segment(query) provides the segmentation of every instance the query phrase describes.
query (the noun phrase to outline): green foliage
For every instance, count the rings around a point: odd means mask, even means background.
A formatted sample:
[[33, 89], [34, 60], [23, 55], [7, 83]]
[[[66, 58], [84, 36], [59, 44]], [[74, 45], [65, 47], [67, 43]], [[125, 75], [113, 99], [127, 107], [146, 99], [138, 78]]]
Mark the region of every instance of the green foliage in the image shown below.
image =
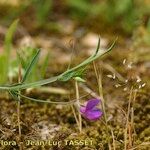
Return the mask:
[[84, 16], [90, 13], [90, 5], [89, 0], [67, 0], [67, 5], [71, 8], [71, 12], [73, 16], [77, 16], [81, 18], [86, 17]]
[[150, 18], [149, 21], [147, 25], [146, 32], [148, 33], [144, 36], [144, 40], [145, 44], [148, 44], [146, 45], [150, 46]]
[[[100, 46], [100, 40], [99, 38], [98, 43], [95, 53], [90, 57], [77, 66], [71, 69], [69, 69], [61, 75], [58, 79], [61, 81], [67, 81], [71, 79], [72, 78], [81, 77], [82, 79], [82, 75], [84, 74], [85, 69], [89, 63], [90, 63], [96, 59], [96, 58], [101, 56], [102, 55], [101, 53], [98, 55], [99, 50]], [[112, 48], [108, 49], [108, 52], [110, 49]]]
[[51, 12], [52, 6], [52, 0], [41, 0], [43, 1], [39, 0], [33, 0], [33, 4], [35, 5], [36, 14], [35, 12], [36, 16], [36, 18], [39, 24], [40, 25], [44, 25], [44, 23], [46, 23], [48, 16]]
[[121, 24], [122, 28], [128, 33], [132, 32], [133, 29], [135, 29], [133, 28], [137, 26], [138, 18], [139, 20], [138, 15], [139, 12], [140, 14], [140, 9], [138, 12], [137, 9], [132, 0], [124, 0], [122, 1], [117, 1], [116, 6], [116, 10], [115, 8], [117, 17], [116, 19], [121, 16], [123, 16], [123, 18]]
[[[30, 73], [33, 68], [34, 64], [35, 64], [39, 54], [39, 50], [32, 59], [27, 68], [22, 81], [23, 82], [12, 85], [6, 86], [2, 86], [1, 85], [0, 90], [7, 90], [12, 97], [16, 100], [19, 100], [18, 97], [19, 96], [23, 98], [25, 98], [29, 100], [39, 102], [43, 102], [47, 103], [47, 101], [41, 100], [36, 99], [24, 96], [25, 95], [20, 94], [20, 90], [30, 88], [32, 87], [44, 85], [50, 83], [58, 81], [67, 81], [73, 78], [76, 78], [76, 80], [83, 82], [85, 81], [81, 78], [80, 77], [85, 69], [86, 66], [92, 62], [105, 54], [110, 51], [113, 47], [115, 43], [115, 42], [111, 45], [109, 49], [108, 48], [105, 52], [103, 51], [99, 51], [100, 43], [100, 39], [99, 39], [96, 51], [95, 52], [95, 53], [78, 65], [70, 69], [69, 69], [63, 73], [57, 76], [43, 80], [37, 81], [38, 82], [28, 83], [24, 83], [27, 79]], [[48, 103], [52, 103], [71, 104], [75, 101], [67, 102], [52, 102], [48, 101]]]
[[[13, 36], [17, 27], [18, 21], [19, 20], [15, 20], [10, 26], [6, 34], [4, 44], [4, 51], [0, 56], [0, 84], [2, 84], [7, 83], [8, 79], [11, 81], [18, 76], [18, 63], [21, 63], [22, 69], [22, 75], [24, 75], [23, 81], [23, 83], [28, 76], [28, 82], [32, 82], [39, 79], [44, 78], [45, 74], [49, 59], [49, 55], [46, 55], [41, 64], [40, 70], [38, 64], [39, 63], [36, 63], [38, 58], [39, 52], [36, 48], [29, 47], [25, 47], [15, 52], [17, 52], [17, 58], [11, 59], [11, 55], [12, 43]], [[29, 68], [30, 65], [28, 63], [31, 59], [31, 63], [33, 63], [33, 68]], [[32, 73], [31, 71], [32, 69]], [[29, 75], [30, 73], [30, 77]]]
[[148, 21], [147, 28], [147, 29], [150, 34], [150, 18]]
[[[49, 53], [44, 57], [43, 58], [43, 62], [42, 60], [40, 65], [38, 62], [38, 60], [40, 52], [37, 48], [27, 47], [25, 47], [23, 48], [18, 51], [17, 50], [18, 62], [19, 60], [22, 66], [23, 72], [22, 76], [23, 75], [24, 77], [23, 82], [25, 81], [28, 76], [28, 78], [27, 82], [33, 82], [40, 79], [43, 79], [45, 75], [47, 66], [48, 66], [49, 58]], [[31, 67], [33, 68], [30, 68]]]
[[85, 67], [81, 68], [83, 67], [79, 68], [77, 71], [73, 71], [69, 73], [65, 74], [61, 77], [58, 79], [61, 81], [65, 81], [63, 82], [70, 80], [72, 78], [80, 77], [80, 79], [82, 75], [83, 76], [85, 69]]
[[6, 34], [4, 44], [4, 51], [0, 56], [0, 67], [1, 65], [0, 73], [1, 77], [0, 78], [0, 83], [2, 84], [7, 82], [9, 72], [11, 64], [10, 66], [11, 61], [10, 63], [11, 58], [10, 60], [12, 46], [12, 42], [13, 36], [16, 30], [18, 22], [18, 20], [15, 20], [10, 26]]
[[[38, 57], [40, 53], [40, 50], [38, 50], [33, 58], [27, 67], [25, 71], [25, 73], [22, 79], [21, 83], [24, 83], [27, 79], [29, 76], [33, 68], [33, 67], [37, 61]], [[35, 76], [35, 75], [34, 74], [34, 76]]]
[[[18, 6], [4, 5], [0, 4], [1, 11], [0, 12], [0, 16], [2, 11], [1, 21], [2, 20], [8, 22], [12, 21], [16, 18], [20, 18], [20, 16], [24, 15], [29, 12], [30, 12], [32, 17], [32, 14], [35, 18], [34, 19], [34, 26], [37, 27], [44, 26], [48, 19], [48, 17], [52, 10], [52, 6], [53, 6], [52, 0], [23, 0], [19, 2]], [[3, 11], [7, 12], [5, 13], [7, 14], [3, 15]]]
[[[39, 63], [32, 62], [32, 59], [35, 59], [36, 62], [38, 61], [37, 59], [39, 58], [35, 56], [39, 55], [39, 53], [38, 49], [30, 47], [25, 47], [23, 48], [18, 51], [17, 52], [18, 60], [21, 64], [23, 70], [22, 74], [25, 79], [27, 75], [28, 79], [28, 82], [32, 82], [39, 79], [38, 72], [37, 74], [38, 70], [38, 64]], [[32, 71], [31, 73], [31, 68], [29, 68], [29, 64], [31, 63], [34, 63], [33, 66]], [[28, 78], [29, 73], [30, 75]], [[23, 81], [24, 83], [24, 78]], [[27, 73], [28, 71], [28, 75]], [[36, 73], [36, 77], [35, 75]]]
[[0, 55], [0, 84], [6, 83], [7, 81], [8, 65], [7, 67], [6, 62], [8, 62], [6, 55], [2, 54], [4, 55]]
[[84, 68], [89, 64], [100, 57], [101, 57], [105, 54], [109, 52], [114, 46], [115, 42], [105, 51], [99, 51], [100, 41], [101, 40], [99, 40], [97, 48], [95, 53], [91, 56], [78, 65], [70, 69], [69, 69], [63, 73], [57, 76], [46, 79], [31, 83], [25, 83], [18, 85], [17, 83], [16, 85], [4, 86], [0, 87], [1, 90], [20, 90], [29, 88], [34, 87], [35, 87], [47, 84], [58, 81], [68, 81], [70, 79], [76, 77], [73, 75], [78, 75], [81, 70], [82, 69]]
[[138, 25], [138, 21], [143, 17], [149, 13], [150, 11], [146, 5], [144, 5], [144, 2], [136, 1], [138, 2], [133, 2], [133, 0], [108, 0], [91, 2], [90, 0], [67, 0], [66, 6], [70, 8], [70, 12], [72, 16], [77, 18], [78, 19], [83, 22], [87, 20], [87, 24], [90, 19], [90, 23], [93, 19], [94, 22], [97, 22], [97, 27], [99, 23], [99, 19], [101, 21], [100, 23], [105, 25], [110, 26], [114, 25], [114, 29], [116, 25], [117, 30], [119, 28], [123, 30], [124, 32], [128, 33], [132, 33], [132, 30]]
[[18, 21], [18, 19], [14, 21], [9, 28], [6, 34], [4, 44], [4, 48], [6, 52], [6, 53], [9, 57], [10, 54], [10, 51], [12, 47], [12, 39], [17, 27], [19, 19]]
[[50, 57], [50, 53], [48, 52], [43, 61], [41, 65], [40, 72], [41, 78], [44, 78], [45, 76], [48, 65], [49, 59]]
[[[31, 13], [31, 17], [35, 19], [31, 20], [31, 24], [33, 23], [32, 27], [37, 29], [37, 27], [41, 27], [47, 30], [59, 31], [59, 26], [55, 20], [50, 20], [50, 15], [51, 17], [54, 13], [57, 14], [57, 12], [54, 12], [55, 8], [55, 5], [60, 4], [57, 6], [61, 7], [59, 12], [69, 16], [74, 19], [76, 19], [80, 22], [88, 25], [92, 22], [94, 26], [95, 23], [97, 27], [102, 26], [112, 27], [115, 29], [121, 29], [123, 32], [128, 33], [132, 33], [133, 29], [143, 22], [139, 21], [150, 15], [150, 7], [149, 2], [144, 1], [140, 0], [136, 1], [130, 0], [100, 0], [102, 1], [96, 0], [95, 1], [89, 0], [66, 0], [62, 2], [51, 0], [24, 0], [26, 1], [21, 1], [17, 7], [7, 9], [7, 13], [4, 17], [3, 15], [2, 18], [5, 17], [5, 21], [7, 18], [7, 22], [8, 22], [13, 19], [18, 18], [21, 14], [26, 15], [28, 15], [28, 13]], [[66, 14], [65, 13], [66, 11], [70, 13]], [[8, 7], [7, 5], [5, 9], [2, 7], [4, 10]], [[63, 13], [63, 10], [67, 10], [65, 11]]]

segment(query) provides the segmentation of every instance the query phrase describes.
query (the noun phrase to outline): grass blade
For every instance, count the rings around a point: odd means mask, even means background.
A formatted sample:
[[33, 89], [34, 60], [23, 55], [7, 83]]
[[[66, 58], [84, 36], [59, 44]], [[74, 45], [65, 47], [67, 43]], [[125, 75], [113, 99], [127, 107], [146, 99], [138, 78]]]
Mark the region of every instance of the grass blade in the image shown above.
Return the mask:
[[49, 54], [51, 53], [48, 52], [44, 59], [44, 63], [43, 61], [42, 65], [40, 73], [41, 71], [41, 78], [45, 78], [44, 77], [46, 73], [46, 70], [48, 65], [49, 59]]
[[29, 76], [32, 70], [34, 65], [37, 61], [38, 57], [40, 53], [40, 50], [38, 50], [30, 63], [27, 67], [27, 68], [21, 82], [22, 83], [26, 82], [25, 81], [25, 79], [26, 81]]
[[6, 55], [0, 55], [0, 83], [3, 84], [5, 83], [6, 85], [7, 80], [8, 70], [7, 66], [8, 68], [6, 61], [7, 63], [7, 59], [8, 59]]
[[9, 28], [6, 34], [4, 44], [4, 48], [8, 55], [9, 55], [11, 49], [12, 43], [12, 39], [17, 27], [19, 19], [18, 21], [18, 19], [14, 21]]
[[1, 72], [1, 78], [0, 83], [2, 84], [7, 82], [7, 80], [10, 64], [10, 55], [11, 51], [12, 43], [13, 36], [16, 30], [17, 26], [19, 20], [18, 19], [14, 21], [10, 26], [6, 34], [4, 42], [4, 52], [0, 57], [1, 57], [0, 64], [1, 64], [0, 66], [2, 67]]

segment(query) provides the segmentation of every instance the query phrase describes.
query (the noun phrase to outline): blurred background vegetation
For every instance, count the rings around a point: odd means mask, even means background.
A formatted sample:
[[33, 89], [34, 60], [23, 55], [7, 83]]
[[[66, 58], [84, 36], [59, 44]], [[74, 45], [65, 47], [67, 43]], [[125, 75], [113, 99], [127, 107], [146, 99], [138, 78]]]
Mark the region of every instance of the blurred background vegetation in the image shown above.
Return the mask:
[[[135, 47], [140, 45], [145, 46], [150, 46], [150, 0], [0, 0], [0, 43], [5, 46], [1, 48], [0, 51], [4, 50], [3, 55], [0, 55], [1, 59], [0, 64], [2, 66], [1, 71], [3, 77], [0, 82], [5, 83], [7, 78], [5, 74], [9, 74], [12, 78], [17, 72], [17, 66], [18, 60], [14, 60], [13, 62], [9, 63], [11, 49], [12, 44], [16, 44], [14, 38], [17, 39], [27, 36], [28, 45], [23, 46], [19, 46], [17, 48], [21, 49], [20, 54], [23, 63], [22, 66], [24, 68], [28, 65], [24, 63], [27, 62], [34, 56], [36, 49], [39, 45], [34, 45], [31, 40], [34, 36], [43, 35], [45, 36], [58, 35], [58, 37], [67, 36], [69, 35], [76, 38], [84, 36], [88, 32], [99, 34], [108, 34], [108, 40], [111, 35], [116, 36], [120, 36], [124, 38], [128, 38], [132, 39], [133, 44], [131, 45]], [[41, 70], [42, 77], [35, 76], [37, 71], [33, 72], [33, 76], [30, 81], [38, 79], [44, 77], [46, 68], [46, 64], [48, 64], [48, 57], [45, 56]], [[10, 26], [15, 19], [19, 19], [19, 26], [17, 22], [11, 27]], [[7, 31], [8, 27], [13, 28]], [[61, 43], [61, 48], [64, 48]], [[19, 41], [19, 44], [18, 45], [22, 42]], [[17, 34], [13, 33], [17, 32]]]
[[100, 32], [107, 29], [109, 31], [116, 31], [123, 34], [131, 35], [136, 28], [140, 26], [144, 26], [148, 30], [150, 30], [150, 1], [148, 0], [91, 0], [1, 0], [0, 5], [0, 14], [1, 18], [0, 21], [2, 24], [9, 25], [14, 19], [18, 18], [21, 20], [21, 24], [26, 27], [30, 32], [37, 29], [48, 30], [48, 31], [59, 30], [59, 25], [58, 20], [63, 18], [67, 18], [71, 19], [75, 21], [77, 25], [83, 25], [97, 32]]

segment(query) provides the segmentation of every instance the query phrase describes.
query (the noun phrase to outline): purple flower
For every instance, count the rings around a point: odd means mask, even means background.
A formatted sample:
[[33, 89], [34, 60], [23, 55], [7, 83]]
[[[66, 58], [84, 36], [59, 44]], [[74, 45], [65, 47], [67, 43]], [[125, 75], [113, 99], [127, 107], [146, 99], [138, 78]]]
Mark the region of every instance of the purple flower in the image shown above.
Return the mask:
[[86, 118], [90, 120], [95, 120], [99, 119], [102, 115], [103, 114], [101, 110], [95, 107], [99, 104], [100, 100], [98, 99], [90, 99], [90, 101], [89, 99], [86, 105], [87, 106], [81, 106], [80, 109], [81, 114]]

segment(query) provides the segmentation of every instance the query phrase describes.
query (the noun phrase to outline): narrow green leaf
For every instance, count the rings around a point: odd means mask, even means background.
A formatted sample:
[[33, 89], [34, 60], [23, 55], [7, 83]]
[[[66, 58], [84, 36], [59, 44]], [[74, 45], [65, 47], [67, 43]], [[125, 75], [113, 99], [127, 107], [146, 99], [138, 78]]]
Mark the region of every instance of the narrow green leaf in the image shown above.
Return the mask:
[[4, 42], [4, 52], [3, 57], [4, 55], [3, 59], [5, 56], [5, 60], [3, 62], [4, 64], [0, 66], [2, 66], [6, 68], [4, 69], [3, 69], [1, 73], [2, 73], [2, 77], [0, 78], [3, 78], [1, 83], [3, 83], [7, 81], [8, 74], [10, 65], [10, 55], [11, 51], [12, 43], [13, 36], [16, 30], [18, 22], [18, 20], [15, 20], [10, 26], [6, 34]]
[[56, 77], [53, 77], [46, 79], [38, 81], [31, 83], [17, 84], [19, 83], [16, 84], [4, 86], [0, 86], [0, 90], [19, 90], [26, 89], [31, 87], [35, 87], [39, 86], [44, 85], [55, 82], [56, 81], [57, 81], [59, 76], [54, 76]]
[[8, 55], [10, 54], [10, 52], [12, 44], [12, 39], [17, 27], [18, 22], [19, 20], [18, 19], [14, 21], [9, 28], [6, 34], [4, 44], [4, 48]]
[[98, 43], [98, 44], [94, 55], [98, 55], [97, 54], [100, 49], [100, 38], [99, 36]]
[[34, 65], [37, 61], [38, 57], [40, 53], [40, 50], [38, 50], [33, 58], [27, 67], [27, 68], [21, 82], [22, 83], [26, 82], [25, 81], [29, 76], [32, 70]]
[[49, 53], [45, 56], [44, 61], [42, 64], [41, 71], [40, 70], [41, 74], [41, 77], [44, 78], [46, 71], [46, 69], [48, 65], [49, 59], [49, 54], [51, 53], [47, 52]]
[[0, 83], [3, 84], [7, 82], [7, 74], [8, 76], [7, 67], [7, 62], [6, 64], [7, 60], [7, 56], [5, 55], [0, 55]]

